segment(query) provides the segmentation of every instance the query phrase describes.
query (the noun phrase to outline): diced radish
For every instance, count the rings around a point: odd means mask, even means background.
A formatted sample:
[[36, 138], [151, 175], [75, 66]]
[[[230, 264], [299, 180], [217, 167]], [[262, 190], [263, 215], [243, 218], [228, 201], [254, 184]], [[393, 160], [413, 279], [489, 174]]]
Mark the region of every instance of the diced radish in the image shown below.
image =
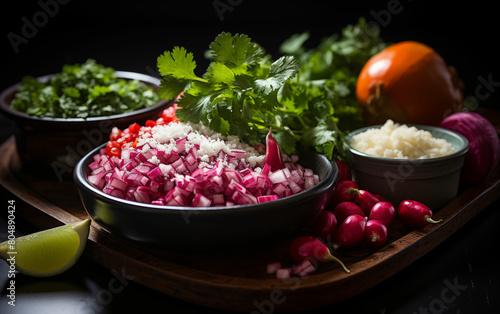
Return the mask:
[[128, 185], [127, 184], [127, 183], [119, 179], [115, 178], [111, 180], [111, 186], [118, 190], [125, 191]]
[[243, 179], [241, 175], [238, 171], [232, 170], [226, 170], [224, 173], [225, 176], [228, 180], [229, 181], [241, 182]]
[[294, 182], [298, 184], [303, 184], [304, 182], [304, 180], [300, 174], [299, 170], [296, 169], [291, 172], [291, 177]]
[[171, 145], [169, 149], [149, 141], [156, 138], [149, 133], [155, 130], [148, 126], [148, 144], [133, 146], [122, 146], [121, 156], [108, 156], [105, 149], [100, 150], [89, 164], [88, 181], [97, 188], [114, 196], [143, 203], [174, 206], [232, 206], [267, 202], [299, 193], [319, 183], [319, 177], [310, 169], [306, 169], [298, 163], [298, 156], [277, 155], [286, 166], [281, 167], [280, 163], [275, 162], [275, 169], [267, 162], [252, 168], [246, 160], [248, 156], [247, 151], [234, 148], [221, 149], [210, 156], [199, 154], [200, 142], [190, 142], [189, 136], [170, 140]]
[[311, 263], [310, 259], [305, 259], [293, 267], [292, 268], [292, 273], [299, 276], [299, 277], [303, 277], [316, 270], [316, 267]]
[[262, 174], [267, 176], [270, 173], [271, 169], [270, 165], [269, 164], [265, 164], [262, 170]]
[[112, 189], [114, 190], [111, 190], [109, 194], [116, 197], [121, 198], [125, 197], [124, 196], [124, 192], [120, 190], [116, 189]]
[[186, 138], [181, 138], [176, 141], [176, 146], [178, 154], [179, 153], [181, 153], [185, 151], [185, 148]]
[[246, 156], [246, 151], [238, 149], [233, 149], [230, 151], [230, 155], [239, 159], [247, 157]]
[[293, 193], [294, 194], [296, 194], [302, 191], [302, 189], [298, 184], [293, 181], [290, 181], [288, 185]]
[[99, 174], [93, 175], [88, 176], [87, 178], [91, 184], [100, 189], [104, 188], [105, 182], [103, 178], [105, 173], [104, 171]]
[[88, 167], [93, 171], [97, 169], [98, 168], [102, 167], [98, 161], [93, 161], [95, 162], [90, 163]]
[[149, 194], [143, 189], [137, 189], [134, 193], [135, 200], [138, 202], [143, 203], [151, 203], [151, 200]]
[[276, 171], [269, 174], [269, 176], [268, 176], [272, 183], [275, 184], [284, 182], [288, 181], [283, 169], [280, 169]]
[[306, 169], [308, 168], [304, 169], [304, 176], [306, 177], [310, 177], [314, 175], [314, 173], [312, 169]]
[[198, 193], [196, 194], [195, 195], [192, 204], [195, 207], [209, 207], [212, 201], [203, 195]]
[[153, 180], [162, 175], [162, 172], [159, 167], [155, 167], [147, 173], [147, 176]]
[[288, 279], [290, 278], [292, 273], [292, 269], [290, 268], [281, 268], [276, 271], [276, 278], [282, 280]]
[[267, 265], [266, 273], [269, 274], [275, 274], [282, 266], [280, 262], [274, 262]]
[[154, 200], [150, 203], [153, 205], [164, 206], [165, 204], [164, 200], [160, 199], [156, 199], [158, 200]]
[[173, 167], [171, 164], [160, 164], [158, 167], [162, 173], [164, 177], [172, 177], [174, 168]]
[[188, 165], [192, 165], [198, 162], [196, 160], [196, 157], [193, 156], [193, 154], [189, 153], [191, 154], [188, 154], [184, 160]]
[[311, 188], [315, 185], [314, 178], [313, 176], [309, 176], [305, 178], [305, 188], [306, 190]]
[[261, 196], [258, 196], [257, 199], [258, 203], [261, 203], [276, 200], [279, 198], [277, 195], [265, 195]]
[[211, 197], [213, 198], [213, 203], [216, 204], [223, 204], [225, 203], [225, 199], [223, 194], [215, 194]]
[[286, 186], [282, 184], [277, 184], [272, 191], [278, 195], [280, 195], [284, 193], [286, 189]]

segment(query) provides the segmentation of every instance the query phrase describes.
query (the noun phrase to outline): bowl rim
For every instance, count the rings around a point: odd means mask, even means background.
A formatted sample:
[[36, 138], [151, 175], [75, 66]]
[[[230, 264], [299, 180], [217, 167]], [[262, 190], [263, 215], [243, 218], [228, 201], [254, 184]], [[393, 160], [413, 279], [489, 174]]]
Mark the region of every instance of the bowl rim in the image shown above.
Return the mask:
[[[27, 114], [13, 109], [6, 100], [9, 95], [16, 92], [21, 84], [21, 81], [3, 90], [0, 95], [0, 108], [2, 112], [16, 118], [36, 122], [47, 122], [59, 124], [76, 123], [84, 123], [97, 122], [122, 119], [131, 115], [138, 115], [152, 111], [153, 111], [171, 101], [171, 100], [160, 99], [157, 103], [152, 106], [145, 108], [143, 108], [130, 112], [111, 115], [85, 118], [64, 118], [40, 117]], [[149, 75], [136, 72], [126, 71], [114, 71], [117, 78], [133, 80], [138, 80], [152, 85], [158, 89], [161, 81], [157, 78]], [[45, 82], [58, 73], [54, 73], [36, 77], [40, 82]]]
[[384, 125], [381, 124], [363, 127], [355, 130], [346, 135], [344, 139], [344, 143], [352, 154], [357, 156], [389, 163], [392, 162], [396, 163], [407, 162], [436, 162], [455, 158], [466, 154], [469, 149], [469, 142], [467, 138], [461, 134], [455, 131], [436, 126], [416, 124], [404, 124], [410, 127], [415, 127], [418, 129], [429, 131], [436, 131], [450, 135], [462, 141], [462, 145], [459, 149], [452, 153], [444, 156], [418, 159], [400, 158], [393, 158], [371, 155], [356, 149], [351, 146], [352, 137], [367, 130], [374, 128], [379, 128]]
[[210, 213], [217, 214], [229, 212], [229, 211], [242, 214], [254, 210], [257, 205], [260, 208], [277, 208], [303, 200], [308, 200], [331, 189], [338, 179], [339, 172], [336, 163], [328, 159], [323, 155], [316, 152], [312, 152], [319, 157], [317, 158], [323, 159], [328, 166], [328, 170], [323, 178], [318, 184], [307, 190], [290, 196], [267, 202], [254, 204], [227, 206], [196, 207], [176, 206], [147, 204], [123, 199], [108, 194], [94, 187], [87, 179], [84, 174], [90, 160], [100, 149], [105, 147], [106, 142], [91, 151], [80, 160], [75, 167], [73, 175], [75, 183], [79, 188], [84, 189], [101, 199], [107, 199], [118, 204], [122, 204], [130, 206], [137, 210], [147, 213], [163, 214], [168, 215], [168, 214], [184, 212], [186, 211]]

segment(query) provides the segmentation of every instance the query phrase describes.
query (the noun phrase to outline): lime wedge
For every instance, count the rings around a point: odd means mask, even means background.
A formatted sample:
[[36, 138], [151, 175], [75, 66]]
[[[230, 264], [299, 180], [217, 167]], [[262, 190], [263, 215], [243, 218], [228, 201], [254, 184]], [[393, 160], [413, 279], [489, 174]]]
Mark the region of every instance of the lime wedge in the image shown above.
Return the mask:
[[82, 221], [57, 227], [20, 237], [15, 239], [15, 243], [12, 241], [6, 241], [0, 244], [0, 258], [6, 261], [10, 266], [14, 265], [19, 272], [30, 276], [45, 277], [55, 275], [63, 272], [72, 267], [81, 255], [84, 249], [90, 229], [90, 218]]

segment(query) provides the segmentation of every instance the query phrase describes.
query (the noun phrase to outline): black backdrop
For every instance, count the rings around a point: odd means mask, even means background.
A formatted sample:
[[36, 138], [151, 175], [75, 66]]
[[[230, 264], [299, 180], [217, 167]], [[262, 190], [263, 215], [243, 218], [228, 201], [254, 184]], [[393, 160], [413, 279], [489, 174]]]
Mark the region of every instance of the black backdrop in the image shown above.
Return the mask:
[[429, 45], [439, 52], [449, 64], [457, 68], [466, 85], [465, 96], [474, 96], [478, 87], [484, 81], [478, 78], [490, 79], [490, 89], [480, 90], [488, 95], [482, 99], [481, 105], [498, 104], [500, 81], [500, 69], [497, 61], [498, 49], [495, 45], [498, 40], [498, 16], [491, 3], [483, 0], [449, 4], [436, 1], [398, 0], [388, 0], [364, 2], [354, 1], [269, 1], [253, 0], [159, 1], [144, 0], [130, 1], [39, 0], [35, 1], [20, 1], [9, 4], [5, 3], [1, 13], [2, 75], [0, 88], [16, 83], [24, 75], [42, 75], [58, 71], [64, 63], [82, 62], [91, 57], [101, 63], [118, 69], [152, 74], [156, 72], [156, 58], [164, 51], [176, 45], [183, 46], [194, 53], [200, 70], [204, 71], [205, 66], [203, 52], [219, 32], [246, 33], [274, 56], [278, 56], [279, 43], [294, 33], [310, 30], [312, 37], [306, 45], [315, 46], [320, 38], [339, 32], [343, 26], [354, 23], [362, 16], [380, 27], [382, 37], [390, 43], [409, 39], [420, 41]]
[[[25, 75], [37, 76], [59, 71], [63, 64], [83, 62], [89, 57], [116, 69], [156, 74], [156, 58], [164, 51], [179, 45], [193, 52], [201, 70], [208, 64], [203, 58], [203, 53], [215, 36], [223, 31], [247, 34], [277, 58], [279, 44], [293, 33], [309, 30], [313, 36], [307, 44], [314, 47], [322, 37], [340, 32], [343, 26], [356, 22], [361, 16], [380, 26], [382, 37], [389, 42], [416, 40], [428, 44], [440, 53], [450, 65], [455, 65], [464, 81], [466, 97], [477, 97], [481, 93], [480, 106], [499, 107], [500, 87], [500, 63], [496, 60], [499, 53], [498, 14], [490, 2], [479, 0], [467, 3], [409, 0], [385, 0], [366, 3], [354, 1], [264, 1], [256, 0], [156, 1], [147, 0], [135, 1], [32, 0], [28, 1], [3, 1], [0, 13], [0, 74], [0, 89], [16, 83]], [[498, 201], [487, 210], [444, 243], [405, 271], [365, 294], [331, 310], [347, 313], [351, 309], [382, 313], [412, 313], [429, 304], [442, 292], [444, 280], [455, 280], [470, 287], [455, 301], [440, 312], [454, 312], [479, 308], [484, 312], [498, 310], [498, 263], [491, 258], [492, 247], [498, 245]], [[207, 311], [131, 284], [104, 312], [154, 309], [166, 305], [166, 312], [173, 313], [177, 308], [190, 313]], [[59, 277], [60, 282], [96, 282], [105, 288], [110, 273], [84, 260], [79, 263], [74, 271]], [[0, 115], [0, 143], [13, 133], [13, 124]], [[48, 299], [61, 305], [60, 311], [68, 310], [62, 304], [63, 296], [60, 292]], [[34, 299], [33, 306], [39, 312], [47, 308], [53, 313], [54, 307], [44, 306]], [[25, 224], [18, 224], [20, 230], [34, 231]], [[83, 302], [77, 296], [74, 303], [68, 303], [70, 307]], [[5, 283], [5, 276], [1, 276], [0, 287]], [[89, 291], [90, 297], [95, 297], [95, 291]], [[2, 296], [2, 307], [8, 299]], [[44, 285], [43, 292], [51, 288]], [[0, 234], [6, 235], [3, 227]], [[59, 286], [53, 291], [62, 291]], [[26, 299], [24, 306], [30, 305]]]

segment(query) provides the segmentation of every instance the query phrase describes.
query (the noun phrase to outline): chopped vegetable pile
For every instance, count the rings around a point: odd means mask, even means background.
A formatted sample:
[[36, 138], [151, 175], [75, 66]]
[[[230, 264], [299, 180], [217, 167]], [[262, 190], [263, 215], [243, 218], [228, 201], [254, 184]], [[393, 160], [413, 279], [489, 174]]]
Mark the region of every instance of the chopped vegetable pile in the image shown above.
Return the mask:
[[135, 80], [128, 80], [117, 78], [113, 69], [96, 63], [95, 60], [89, 59], [84, 64], [64, 65], [61, 72], [54, 75], [46, 82], [41, 82], [30, 76], [24, 77], [17, 93], [11, 104], [12, 108], [18, 111], [39, 117], [62, 118], [82, 118], [113, 115], [134, 111], [138, 109], [150, 107], [159, 101], [158, 94], [142, 82]]
[[167, 123], [163, 117], [156, 121], [148, 121], [145, 126], [134, 124], [122, 131], [115, 128], [110, 136], [112, 139], [100, 153], [93, 156], [94, 160], [90, 163], [87, 178], [95, 187], [113, 196], [142, 203], [158, 205], [202, 207], [243, 205], [266, 202], [299, 193], [319, 183], [319, 177], [313, 171], [298, 164], [298, 155], [283, 155], [283, 162], [280, 167], [273, 167], [265, 161], [272, 159], [268, 154], [281, 154], [279, 147], [263, 156], [253, 147], [240, 142], [236, 136], [223, 137], [212, 131], [202, 124], [176, 122], [175, 119]]

